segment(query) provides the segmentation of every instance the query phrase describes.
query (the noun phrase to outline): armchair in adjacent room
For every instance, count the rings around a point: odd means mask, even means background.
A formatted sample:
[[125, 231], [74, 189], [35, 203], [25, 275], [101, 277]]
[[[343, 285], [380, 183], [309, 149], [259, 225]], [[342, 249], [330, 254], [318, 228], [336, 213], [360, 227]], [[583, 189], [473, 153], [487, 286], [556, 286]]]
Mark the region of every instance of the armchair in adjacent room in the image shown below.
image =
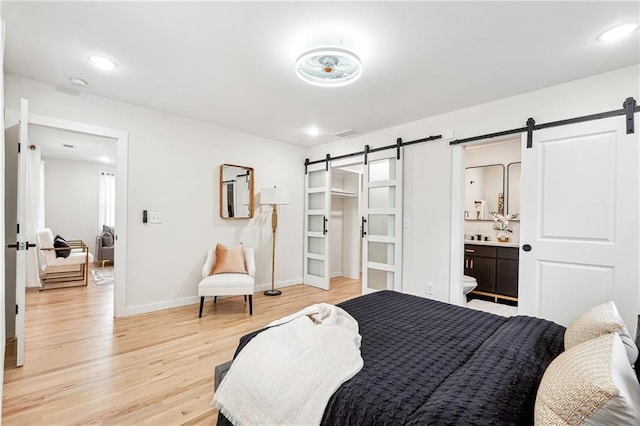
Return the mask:
[[246, 303], [248, 296], [249, 306], [249, 314], [252, 315], [253, 305], [253, 295], [255, 288], [255, 257], [253, 248], [244, 248], [242, 244], [231, 248], [219, 244], [214, 248], [209, 249], [205, 263], [202, 269], [202, 279], [198, 286], [198, 293], [200, 300], [199, 317], [202, 317], [204, 298], [212, 295], [216, 304], [218, 296], [226, 296], [243, 295]]
[[101, 266], [104, 267], [106, 262], [110, 262], [113, 264], [114, 260], [114, 256], [115, 238], [114, 228], [109, 226], [103, 225], [103, 231], [101, 235], [96, 236], [95, 245], [96, 257], [96, 261], [101, 262]]
[[54, 238], [53, 233], [50, 229], [44, 228], [36, 234], [37, 245], [39, 253], [40, 272], [40, 276], [42, 283], [45, 289], [48, 283], [55, 287], [59, 287], [61, 283], [82, 281], [82, 285], [87, 285], [89, 263], [93, 262], [93, 255], [89, 252], [88, 247], [82, 240], [67, 240], [58, 235]]

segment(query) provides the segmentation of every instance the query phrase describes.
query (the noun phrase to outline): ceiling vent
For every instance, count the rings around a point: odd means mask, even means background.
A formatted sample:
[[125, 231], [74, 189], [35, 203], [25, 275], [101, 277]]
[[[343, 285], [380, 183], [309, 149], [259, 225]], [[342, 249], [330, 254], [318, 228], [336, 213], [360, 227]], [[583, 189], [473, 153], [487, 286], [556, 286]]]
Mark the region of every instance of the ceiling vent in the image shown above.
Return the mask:
[[75, 147], [75, 145], [71, 144], [62, 143], [62, 147], [72, 149], [76, 148]]
[[360, 133], [358, 131], [351, 129], [343, 131], [333, 134], [333, 136], [334, 136], [342, 138], [346, 138], [354, 136]]

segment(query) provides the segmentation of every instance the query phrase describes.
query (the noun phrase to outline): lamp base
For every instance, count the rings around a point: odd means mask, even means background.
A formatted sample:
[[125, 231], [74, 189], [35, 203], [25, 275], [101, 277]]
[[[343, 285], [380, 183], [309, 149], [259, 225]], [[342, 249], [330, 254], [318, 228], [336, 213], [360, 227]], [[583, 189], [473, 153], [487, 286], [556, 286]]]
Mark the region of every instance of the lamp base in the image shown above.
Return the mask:
[[264, 295], [269, 296], [277, 296], [282, 294], [283, 293], [279, 290], [272, 289], [264, 291]]

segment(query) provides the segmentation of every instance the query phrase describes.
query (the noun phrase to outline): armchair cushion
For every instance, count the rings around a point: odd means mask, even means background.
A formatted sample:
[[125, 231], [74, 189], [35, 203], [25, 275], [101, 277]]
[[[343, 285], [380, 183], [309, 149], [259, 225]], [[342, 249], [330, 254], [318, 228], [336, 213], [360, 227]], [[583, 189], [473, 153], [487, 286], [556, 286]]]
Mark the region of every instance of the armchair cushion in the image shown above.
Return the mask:
[[228, 248], [218, 242], [215, 251], [216, 260], [210, 275], [221, 274], [247, 274], [247, 269], [245, 263], [245, 259], [243, 245], [242, 243], [234, 247]]

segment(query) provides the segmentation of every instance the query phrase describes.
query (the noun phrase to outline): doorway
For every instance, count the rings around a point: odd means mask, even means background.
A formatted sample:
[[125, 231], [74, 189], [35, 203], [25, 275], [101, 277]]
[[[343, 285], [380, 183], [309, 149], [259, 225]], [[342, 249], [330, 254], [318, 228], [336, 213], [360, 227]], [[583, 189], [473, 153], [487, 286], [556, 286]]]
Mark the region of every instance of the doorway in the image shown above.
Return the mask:
[[[115, 252], [115, 271], [114, 298], [113, 302], [115, 317], [123, 316], [125, 312], [126, 276], [127, 207], [126, 189], [127, 185], [127, 168], [128, 136], [126, 132], [70, 121], [28, 113], [28, 101], [24, 99], [21, 101], [19, 142], [21, 146], [27, 147], [30, 143], [28, 134], [29, 128], [34, 126], [96, 137], [106, 138], [115, 141], [116, 197], [115, 220], [117, 232], [118, 248]], [[7, 337], [13, 336], [15, 327], [16, 353], [16, 364], [20, 367], [24, 362], [24, 323], [25, 301], [25, 267], [16, 268], [16, 274], [14, 282], [6, 281], [6, 311]], [[17, 232], [16, 245], [28, 247], [26, 232]], [[26, 202], [22, 201], [19, 205], [23, 206], [22, 210], [18, 207], [20, 221], [27, 223], [23, 218]], [[16, 230], [16, 224], [5, 223], [5, 230]], [[18, 180], [18, 188], [24, 188], [24, 182], [22, 176]], [[16, 261], [22, 260], [17, 265], [24, 265], [24, 256], [16, 256]], [[17, 193], [17, 197], [24, 198], [25, 191], [21, 190]], [[21, 164], [26, 157], [19, 157]]]
[[[464, 208], [464, 256], [465, 302], [469, 302], [467, 306], [482, 310], [493, 310], [517, 313], [518, 296], [519, 222], [519, 199], [521, 152], [520, 138], [506, 140], [483, 142], [465, 147]], [[508, 305], [511, 309], [495, 304]]]
[[362, 251], [361, 226], [361, 210], [363, 165], [361, 161], [357, 163], [331, 166], [331, 217], [329, 223], [329, 250], [330, 278], [334, 279], [340, 277], [357, 280], [361, 279]]

